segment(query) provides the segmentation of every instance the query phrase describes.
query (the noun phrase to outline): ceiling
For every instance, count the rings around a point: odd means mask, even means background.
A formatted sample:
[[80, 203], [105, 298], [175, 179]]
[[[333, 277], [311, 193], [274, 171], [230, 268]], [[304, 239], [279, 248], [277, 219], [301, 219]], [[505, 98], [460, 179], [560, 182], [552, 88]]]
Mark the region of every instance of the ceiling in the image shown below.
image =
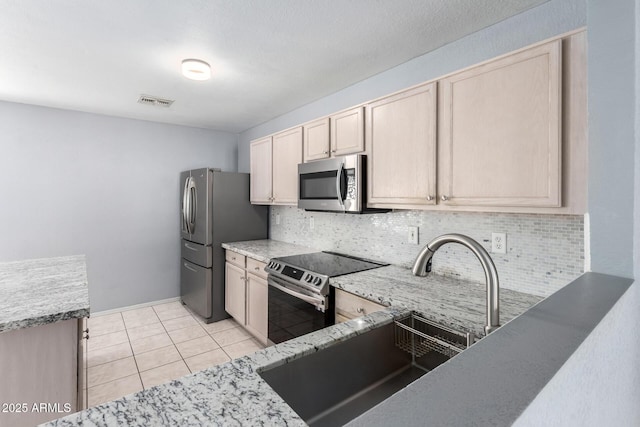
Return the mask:
[[[199, 0], [180, 1], [159, 0], [11, 0], [3, 2], [0, 17], [0, 100], [24, 103], [235, 132], [242, 131], [332, 93], [546, 1], [538, 0]], [[212, 64], [213, 79], [203, 82], [187, 80], [180, 73], [181, 61], [186, 58], [198, 58]], [[141, 94], [176, 100], [170, 109], [136, 103]]]

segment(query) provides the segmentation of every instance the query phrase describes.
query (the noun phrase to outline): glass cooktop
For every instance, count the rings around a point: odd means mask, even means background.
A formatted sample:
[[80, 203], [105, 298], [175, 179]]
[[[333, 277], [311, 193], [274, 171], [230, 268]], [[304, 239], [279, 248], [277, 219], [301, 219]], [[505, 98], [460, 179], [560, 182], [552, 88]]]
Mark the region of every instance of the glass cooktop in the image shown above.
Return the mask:
[[334, 277], [381, 267], [390, 264], [367, 260], [333, 252], [318, 252], [313, 253], [274, 258], [273, 261], [278, 261], [299, 269], [324, 275], [330, 277]]

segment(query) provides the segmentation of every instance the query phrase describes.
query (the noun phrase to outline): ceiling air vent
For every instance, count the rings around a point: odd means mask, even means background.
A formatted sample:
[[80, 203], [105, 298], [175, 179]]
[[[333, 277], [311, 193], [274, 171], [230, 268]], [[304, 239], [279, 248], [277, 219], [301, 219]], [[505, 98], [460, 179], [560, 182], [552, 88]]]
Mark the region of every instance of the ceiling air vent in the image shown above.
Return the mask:
[[139, 103], [147, 105], [158, 106], [167, 108], [171, 106], [174, 100], [169, 100], [147, 95], [140, 95], [138, 102]]

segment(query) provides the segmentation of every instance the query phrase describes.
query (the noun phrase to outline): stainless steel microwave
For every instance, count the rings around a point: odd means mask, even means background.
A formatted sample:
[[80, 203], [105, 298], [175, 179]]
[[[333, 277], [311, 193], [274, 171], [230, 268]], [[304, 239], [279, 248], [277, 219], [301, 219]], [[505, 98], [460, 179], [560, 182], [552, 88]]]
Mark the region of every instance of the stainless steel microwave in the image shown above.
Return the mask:
[[365, 209], [365, 181], [364, 177], [366, 165], [366, 155], [356, 154], [298, 164], [299, 194], [298, 207], [305, 210], [353, 213], [362, 213]]

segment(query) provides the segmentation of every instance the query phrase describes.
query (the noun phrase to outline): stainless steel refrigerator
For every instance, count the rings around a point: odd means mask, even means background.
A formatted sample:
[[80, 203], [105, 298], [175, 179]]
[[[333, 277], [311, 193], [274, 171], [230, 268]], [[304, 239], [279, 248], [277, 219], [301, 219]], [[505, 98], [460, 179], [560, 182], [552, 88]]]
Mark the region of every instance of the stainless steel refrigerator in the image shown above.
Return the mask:
[[182, 302], [205, 319], [208, 323], [229, 317], [224, 308], [225, 281], [224, 274], [225, 256], [221, 243], [228, 242], [268, 238], [268, 207], [252, 205], [249, 200], [249, 174], [228, 172], [206, 168], [182, 172], [180, 176], [181, 188], [181, 262], [180, 285]]

